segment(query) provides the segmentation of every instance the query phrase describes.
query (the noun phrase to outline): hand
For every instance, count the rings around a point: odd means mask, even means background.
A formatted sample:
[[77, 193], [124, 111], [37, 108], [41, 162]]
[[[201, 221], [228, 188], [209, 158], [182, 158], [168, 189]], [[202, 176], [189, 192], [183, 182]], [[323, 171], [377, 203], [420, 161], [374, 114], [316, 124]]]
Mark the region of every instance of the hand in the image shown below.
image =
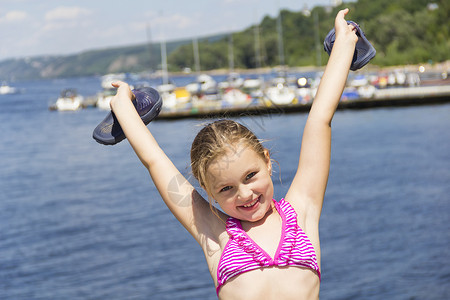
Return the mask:
[[339, 11], [335, 19], [335, 24], [336, 40], [339, 39], [347, 40], [356, 44], [358, 40], [358, 38], [356, 34], [356, 29], [354, 25], [352, 24], [348, 24], [346, 20], [345, 21], [345, 17], [349, 11], [348, 7], [347, 9], [341, 10]]
[[129, 85], [126, 83], [121, 81], [117, 81], [112, 83], [113, 87], [117, 88], [117, 92], [115, 96], [112, 99], [110, 105], [112, 109], [113, 102], [115, 102], [123, 100], [131, 101], [131, 100], [135, 99], [135, 97], [131, 90]]

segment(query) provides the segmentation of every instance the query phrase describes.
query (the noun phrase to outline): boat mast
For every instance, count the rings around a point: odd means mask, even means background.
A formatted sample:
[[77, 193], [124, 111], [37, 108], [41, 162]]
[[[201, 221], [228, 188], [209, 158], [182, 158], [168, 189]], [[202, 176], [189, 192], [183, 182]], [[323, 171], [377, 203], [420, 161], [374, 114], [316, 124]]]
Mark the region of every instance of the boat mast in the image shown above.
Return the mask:
[[228, 55], [229, 63], [229, 71], [230, 73], [234, 72], [234, 59], [233, 44], [233, 40], [232, 33], [230, 33], [229, 36], [229, 41], [228, 45], [229, 51]]
[[254, 32], [255, 46], [254, 44], [255, 50], [256, 62], [256, 66], [259, 70], [262, 66], [261, 56], [260, 45], [260, 39], [259, 24], [256, 24], [254, 28]]
[[281, 15], [281, 11], [279, 2], [278, 0], [279, 14], [277, 20], [277, 25], [278, 41], [279, 61], [280, 64], [283, 68], [285, 65], [284, 48], [283, 41], [282, 24]]
[[319, 29], [319, 17], [317, 11], [314, 11], [314, 17], [315, 31], [315, 35], [316, 53], [316, 64], [317, 66], [321, 66], [321, 52], [322, 54], [321, 47]]
[[164, 37], [160, 44], [161, 46], [161, 50], [162, 68], [162, 74], [163, 84], [165, 85], [169, 83], [168, 76], [167, 59], [166, 42]]
[[196, 36], [193, 40], [193, 50], [194, 54], [195, 70], [196, 73], [200, 73], [200, 60], [199, 56], [198, 41], [197, 37]]
[[152, 47], [151, 34], [151, 30], [150, 25], [148, 22], [146, 28], [146, 33], [148, 44], [149, 62], [149, 68], [151, 74], [152, 72]]

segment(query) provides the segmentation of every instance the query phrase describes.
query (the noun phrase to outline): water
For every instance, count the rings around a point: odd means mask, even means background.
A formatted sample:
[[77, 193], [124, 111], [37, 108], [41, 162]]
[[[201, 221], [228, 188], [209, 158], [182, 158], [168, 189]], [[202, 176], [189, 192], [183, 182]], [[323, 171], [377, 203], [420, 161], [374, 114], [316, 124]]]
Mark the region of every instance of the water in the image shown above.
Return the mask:
[[[0, 150], [0, 299], [216, 299], [215, 292], [202, 252], [195, 241], [175, 219], [162, 202], [148, 175], [126, 142], [110, 147], [97, 144], [91, 137], [92, 130], [107, 113], [92, 108], [72, 113], [50, 112], [47, 108], [63, 88], [76, 87], [84, 95], [94, 95], [101, 83], [96, 77], [66, 80], [16, 82], [14, 86], [21, 88], [23, 93], [16, 95], [0, 96], [1, 141]], [[322, 254], [322, 274], [321, 299], [448, 299], [450, 295], [450, 197], [450, 105], [429, 106], [337, 112], [333, 124], [333, 147], [330, 177], [320, 227]], [[284, 194], [297, 164], [300, 133], [306, 119], [306, 114], [239, 118], [265, 140], [280, 166], [275, 173], [275, 196], [280, 199]], [[201, 120], [155, 121], [149, 127], [169, 156], [183, 173], [188, 174], [189, 147]]]

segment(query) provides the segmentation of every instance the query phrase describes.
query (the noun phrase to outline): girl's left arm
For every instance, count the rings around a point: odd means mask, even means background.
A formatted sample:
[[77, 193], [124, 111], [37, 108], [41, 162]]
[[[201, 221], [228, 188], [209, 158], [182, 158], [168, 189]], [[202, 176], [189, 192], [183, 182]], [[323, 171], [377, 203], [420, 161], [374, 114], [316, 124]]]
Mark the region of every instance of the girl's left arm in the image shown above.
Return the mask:
[[304, 220], [311, 217], [318, 222], [323, 204], [323, 200], [328, 179], [331, 149], [331, 122], [345, 86], [357, 39], [353, 25], [348, 25], [344, 17], [348, 12], [348, 8], [338, 13], [335, 20], [336, 38], [331, 54], [312, 106], [304, 129], [301, 146], [301, 152], [297, 172], [285, 198], [293, 205]]

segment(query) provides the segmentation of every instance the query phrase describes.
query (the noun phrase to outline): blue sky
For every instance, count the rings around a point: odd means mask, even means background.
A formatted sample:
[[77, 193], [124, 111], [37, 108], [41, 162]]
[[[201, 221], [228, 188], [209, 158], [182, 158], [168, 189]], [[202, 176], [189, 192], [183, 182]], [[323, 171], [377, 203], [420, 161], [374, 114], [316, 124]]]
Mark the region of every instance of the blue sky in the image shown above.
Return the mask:
[[169, 41], [184, 38], [200, 37], [225, 32], [241, 30], [260, 21], [265, 15], [276, 16], [279, 8], [284, 8], [296, 11], [302, 10], [305, 6], [310, 9], [317, 5], [327, 5], [333, 3], [333, 0], [126, 0], [122, 1], [102, 0], [0, 0], [0, 59], [23, 57], [39, 55], [68, 54], [77, 53], [87, 50], [119, 46], [147, 43], [147, 28], [150, 28], [151, 40], [155, 42], [165, 39]]

